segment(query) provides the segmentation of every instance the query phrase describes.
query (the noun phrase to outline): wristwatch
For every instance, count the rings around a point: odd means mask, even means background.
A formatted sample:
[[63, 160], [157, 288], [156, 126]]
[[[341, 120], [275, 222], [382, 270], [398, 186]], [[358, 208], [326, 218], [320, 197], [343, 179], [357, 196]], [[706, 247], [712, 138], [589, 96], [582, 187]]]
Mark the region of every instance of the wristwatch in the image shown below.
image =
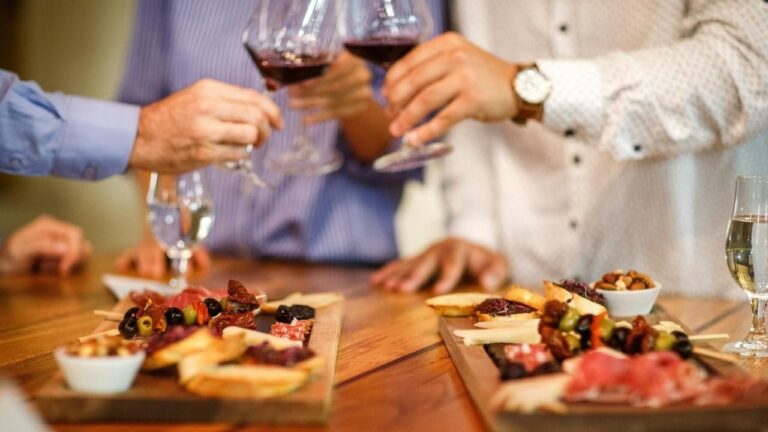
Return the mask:
[[544, 103], [551, 93], [552, 88], [552, 84], [548, 77], [537, 68], [536, 64], [520, 65], [513, 81], [513, 90], [518, 103], [518, 113], [511, 119], [516, 123], [522, 125], [526, 124], [528, 120], [533, 119], [538, 121], [542, 120], [544, 112]]

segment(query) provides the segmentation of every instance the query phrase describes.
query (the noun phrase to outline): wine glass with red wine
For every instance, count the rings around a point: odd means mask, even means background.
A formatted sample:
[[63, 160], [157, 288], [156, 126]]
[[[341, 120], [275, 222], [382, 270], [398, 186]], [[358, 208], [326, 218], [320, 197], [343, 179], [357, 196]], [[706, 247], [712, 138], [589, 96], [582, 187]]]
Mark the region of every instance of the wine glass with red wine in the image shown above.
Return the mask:
[[[385, 70], [410, 51], [419, 43], [431, 36], [433, 28], [432, 18], [425, 0], [346, 0], [340, 27], [344, 42], [344, 46], [349, 52], [377, 65]], [[380, 171], [400, 171], [422, 166], [428, 161], [448, 154], [452, 148], [444, 143], [432, 143], [419, 147], [412, 146], [405, 139], [399, 150], [381, 157], [374, 162], [374, 168]]]
[[[337, 17], [340, 0], [261, 0], [243, 34], [243, 44], [263, 78], [267, 91], [270, 96], [282, 86], [294, 84], [322, 75], [339, 53], [341, 45], [337, 29]], [[302, 122], [299, 135], [290, 150], [268, 157], [267, 162], [273, 168], [283, 173], [297, 175], [323, 175], [335, 171], [342, 165], [343, 157], [338, 150], [320, 152], [307, 135]]]

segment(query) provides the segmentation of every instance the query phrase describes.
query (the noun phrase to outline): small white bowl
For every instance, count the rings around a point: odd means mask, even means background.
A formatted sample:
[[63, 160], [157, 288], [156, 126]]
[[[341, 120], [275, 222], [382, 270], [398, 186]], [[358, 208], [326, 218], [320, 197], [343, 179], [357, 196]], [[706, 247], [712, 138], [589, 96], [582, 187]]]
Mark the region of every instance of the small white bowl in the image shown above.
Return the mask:
[[69, 386], [76, 391], [104, 394], [123, 392], [130, 388], [145, 357], [145, 352], [141, 350], [128, 356], [84, 357], [68, 354], [64, 347], [55, 350], [54, 356]]
[[660, 291], [661, 285], [657, 283], [655, 287], [638, 290], [611, 290], [597, 289], [595, 290], [604, 296], [606, 308], [612, 317], [627, 317], [639, 315], [645, 315], [651, 312]]

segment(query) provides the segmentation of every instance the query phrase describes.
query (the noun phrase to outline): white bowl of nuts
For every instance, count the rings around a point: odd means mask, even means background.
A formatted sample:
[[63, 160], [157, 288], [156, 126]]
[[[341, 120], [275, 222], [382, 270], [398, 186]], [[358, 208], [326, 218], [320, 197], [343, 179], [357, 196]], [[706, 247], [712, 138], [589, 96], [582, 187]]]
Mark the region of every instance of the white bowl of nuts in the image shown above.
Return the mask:
[[130, 388], [145, 357], [145, 352], [134, 344], [126, 343], [119, 337], [101, 338], [60, 348], [54, 351], [54, 356], [70, 388], [76, 391], [104, 394], [123, 392]]
[[613, 272], [607, 273], [599, 280], [590, 284], [604, 297], [606, 307], [611, 316], [625, 317], [650, 314], [662, 286], [647, 275], [633, 270], [626, 272], [622, 270], [614, 270]]

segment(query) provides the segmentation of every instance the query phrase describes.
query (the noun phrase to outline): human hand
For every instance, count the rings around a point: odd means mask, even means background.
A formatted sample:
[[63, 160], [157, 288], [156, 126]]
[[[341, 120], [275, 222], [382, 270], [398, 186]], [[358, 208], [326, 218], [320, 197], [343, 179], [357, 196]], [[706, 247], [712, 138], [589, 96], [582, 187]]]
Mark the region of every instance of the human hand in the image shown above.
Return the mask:
[[[513, 90], [513, 82], [517, 69], [515, 65], [504, 61], [474, 45], [458, 34], [450, 32], [419, 45], [407, 55], [392, 66], [386, 75], [383, 93], [390, 104], [389, 111], [394, 118], [390, 126], [390, 133], [398, 138], [406, 133], [406, 141], [413, 145], [421, 145], [442, 135], [459, 121], [470, 118], [485, 122], [508, 120], [517, 114], [517, 103]], [[430, 113], [439, 109], [438, 113], [427, 122], [413, 129], [415, 125]]]
[[370, 84], [371, 80], [371, 73], [364, 61], [346, 52], [342, 52], [322, 76], [293, 85], [288, 87], [291, 98], [289, 104], [292, 109], [308, 111], [304, 118], [305, 123], [313, 124], [332, 119], [342, 119], [360, 112], [372, 103], [376, 103], [373, 98]]
[[137, 134], [129, 164], [131, 168], [174, 174], [213, 164], [241, 159], [246, 156], [244, 147], [263, 143], [269, 136], [271, 128], [283, 128], [283, 121], [279, 109], [270, 99], [253, 90], [211, 80], [204, 79], [155, 103], [146, 106], [141, 109]]
[[82, 231], [79, 227], [66, 223], [46, 215], [42, 215], [12, 233], [0, 250], [0, 274], [31, 273], [31, 272], [54, 273], [64, 276], [70, 274], [77, 265], [89, 257], [92, 251], [92, 247], [89, 241], [84, 238]]
[[[168, 271], [168, 267], [165, 253], [158, 243], [151, 237], [145, 237], [139, 244], [128, 249], [121, 254], [115, 262], [116, 271], [123, 273], [136, 271], [140, 277], [159, 278], [163, 277]], [[210, 255], [204, 247], [199, 246], [194, 249], [192, 257], [189, 262], [190, 267], [190, 271], [205, 271], [210, 268], [211, 262]]]
[[486, 289], [494, 289], [500, 287], [508, 276], [508, 266], [503, 256], [484, 247], [459, 239], [448, 238], [433, 245], [416, 257], [396, 260], [386, 265], [372, 276], [371, 281], [375, 285], [391, 291], [414, 292], [423, 287], [432, 280], [436, 278], [433, 288], [434, 293], [446, 293], [455, 288], [465, 274], [477, 281]]

